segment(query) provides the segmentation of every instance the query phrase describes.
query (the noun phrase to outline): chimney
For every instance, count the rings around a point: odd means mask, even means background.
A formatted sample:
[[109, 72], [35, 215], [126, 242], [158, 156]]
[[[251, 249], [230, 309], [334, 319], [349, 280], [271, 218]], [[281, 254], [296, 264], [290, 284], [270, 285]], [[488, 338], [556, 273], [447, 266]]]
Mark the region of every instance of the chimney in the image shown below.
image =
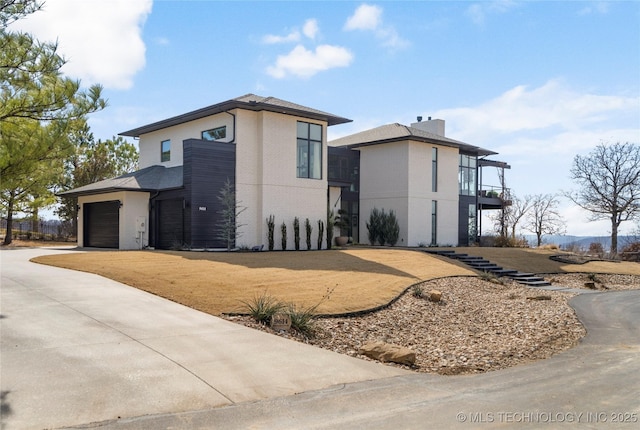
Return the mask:
[[440, 119], [433, 119], [430, 115], [427, 121], [423, 121], [421, 116], [418, 117], [418, 122], [411, 124], [411, 127], [437, 135], [445, 138], [445, 121]]

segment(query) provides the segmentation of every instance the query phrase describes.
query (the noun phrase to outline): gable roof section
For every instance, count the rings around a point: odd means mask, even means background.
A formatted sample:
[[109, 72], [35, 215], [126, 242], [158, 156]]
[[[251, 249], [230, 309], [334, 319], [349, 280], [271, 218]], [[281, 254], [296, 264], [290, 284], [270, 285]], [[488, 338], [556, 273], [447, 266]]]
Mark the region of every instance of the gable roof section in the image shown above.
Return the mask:
[[385, 125], [337, 139], [328, 143], [333, 146], [347, 146], [353, 148], [401, 141], [412, 140], [445, 146], [458, 148], [462, 151], [476, 154], [479, 156], [494, 155], [498, 153], [492, 151], [422, 130], [397, 123]]
[[273, 97], [264, 97], [253, 94], [246, 94], [246, 95], [213, 105], [130, 130], [119, 134], [123, 136], [138, 137], [141, 135], [191, 121], [235, 109], [242, 109], [254, 111], [267, 111], [298, 116], [315, 120], [326, 121], [329, 126], [334, 125], [351, 122], [352, 120]]
[[168, 168], [163, 166], [156, 165], [114, 178], [104, 180], [91, 184], [60, 193], [57, 195], [69, 197], [98, 194], [119, 191], [143, 191], [152, 192], [179, 188], [183, 186], [183, 167], [179, 166]]

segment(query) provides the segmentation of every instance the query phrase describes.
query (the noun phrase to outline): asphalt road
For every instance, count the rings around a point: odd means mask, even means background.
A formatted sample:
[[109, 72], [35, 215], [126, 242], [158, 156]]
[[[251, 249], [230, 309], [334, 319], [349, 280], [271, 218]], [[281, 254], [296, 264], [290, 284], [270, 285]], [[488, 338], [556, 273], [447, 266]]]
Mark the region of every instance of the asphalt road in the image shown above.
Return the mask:
[[[476, 428], [640, 428], [640, 290], [579, 295], [570, 301], [589, 333], [577, 347], [546, 360], [480, 375], [444, 376], [391, 371], [388, 367], [329, 353], [267, 335], [256, 337], [245, 328], [226, 326], [226, 322], [101, 278], [28, 263], [15, 251], [2, 251], [1, 347], [2, 428], [85, 427], [111, 429], [302, 429], [365, 428], [369, 429]], [[81, 328], [62, 323], [69, 313], [81, 315]], [[203, 352], [233, 346], [235, 354], [222, 357]], [[197, 321], [198, 347], [188, 340]], [[243, 355], [255, 356], [257, 346], [263, 359], [247, 360]], [[115, 305], [121, 308], [116, 312], [107, 310]], [[114, 301], [130, 295], [126, 302]], [[159, 315], [174, 314], [167, 320]], [[161, 327], [162, 336], [153, 330]], [[133, 349], [120, 350], [123, 344]]]

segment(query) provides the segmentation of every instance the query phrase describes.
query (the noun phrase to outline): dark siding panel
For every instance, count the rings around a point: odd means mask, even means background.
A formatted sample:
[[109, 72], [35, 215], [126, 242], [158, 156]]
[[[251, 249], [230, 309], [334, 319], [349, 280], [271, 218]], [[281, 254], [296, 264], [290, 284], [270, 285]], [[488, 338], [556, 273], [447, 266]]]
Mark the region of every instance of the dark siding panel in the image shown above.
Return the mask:
[[180, 247], [184, 244], [183, 219], [183, 206], [184, 202], [182, 198], [177, 199], [169, 199], [156, 201], [157, 227], [157, 238], [155, 247], [159, 249], [175, 249]]
[[119, 248], [119, 215], [120, 201], [106, 201], [108, 202], [85, 203], [83, 206], [84, 216], [83, 214], [84, 228], [84, 247], [90, 247], [113, 248]]
[[219, 213], [221, 206], [219, 199], [220, 191], [228, 179], [235, 187], [235, 174], [236, 156], [235, 145], [231, 144], [190, 139], [184, 141], [184, 182], [189, 216], [188, 229], [190, 240], [190, 247], [195, 248], [219, 248], [226, 247], [226, 243], [218, 238], [218, 225], [220, 217]]

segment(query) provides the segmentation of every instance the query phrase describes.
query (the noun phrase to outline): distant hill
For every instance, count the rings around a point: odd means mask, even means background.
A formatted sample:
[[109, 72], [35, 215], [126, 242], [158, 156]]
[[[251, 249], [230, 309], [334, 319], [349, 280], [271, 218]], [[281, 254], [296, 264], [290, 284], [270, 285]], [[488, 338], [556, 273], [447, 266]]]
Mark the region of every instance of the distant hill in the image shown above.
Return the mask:
[[[557, 244], [563, 249], [571, 248], [575, 247], [581, 249], [588, 250], [591, 243], [601, 243], [604, 250], [609, 250], [611, 244], [611, 240], [610, 236], [582, 236], [560, 235], [553, 235], [549, 236], [543, 236], [543, 244]], [[633, 236], [618, 236], [618, 250], [620, 250], [629, 243], [638, 239]], [[531, 246], [535, 246], [537, 239], [535, 235], [524, 235], [525, 238]]]

